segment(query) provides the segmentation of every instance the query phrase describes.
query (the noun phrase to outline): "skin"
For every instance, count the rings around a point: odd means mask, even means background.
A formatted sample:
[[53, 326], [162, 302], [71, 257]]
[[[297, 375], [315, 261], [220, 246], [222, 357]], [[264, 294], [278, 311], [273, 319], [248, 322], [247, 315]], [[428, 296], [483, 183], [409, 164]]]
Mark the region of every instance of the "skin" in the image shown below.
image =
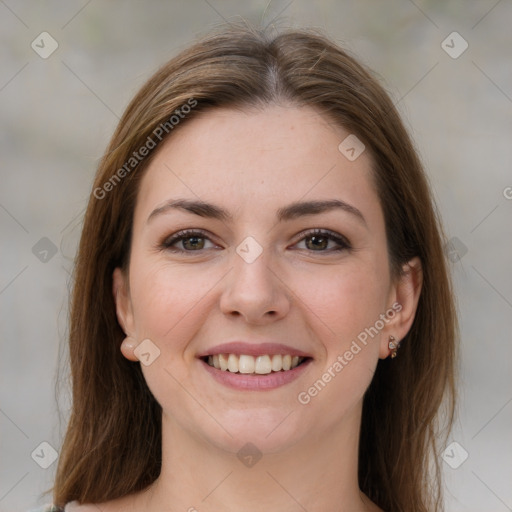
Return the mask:
[[[135, 346], [148, 337], [160, 350], [160, 356], [142, 370], [149, 387], [163, 409], [162, 474], [146, 491], [92, 506], [91, 510], [201, 511], [346, 511], [357, 512], [381, 510], [359, 491], [357, 480], [358, 439], [363, 395], [371, 381], [379, 358], [389, 357], [388, 336], [401, 340], [412, 326], [421, 287], [421, 269], [417, 257], [404, 267], [406, 274], [398, 280], [390, 276], [383, 213], [371, 179], [371, 156], [366, 150], [352, 163], [337, 148], [348, 133], [308, 107], [268, 106], [261, 110], [212, 110], [181, 126], [157, 153], [142, 180], [135, 209], [130, 264], [126, 275], [119, 269], [114, 270], [114, 291], [119, 322], [128, 337], [122, 348], [123, 355], [136, 364]], [[213, 379], [195, 356], [224, 341], [245, 340], [256, 343], [268, 339], [287, 344], [312, 354], [313, 361], [299, 379], [271, 391], [243, 391], [227, 388]], [[305, 406], [297, 400], [349, 347], [358, 334], [378, 320], [396, 301], [403, 307], [357, 355]], [[346, 211], [334, 210], [277, 223], [276, 210], [294, 201], [340, 199], [361, 211], [365, 221]], [[203, 217], [173, 209], [146, 222], [152, 210], [177, 197], [211, 202], [228, 210], [235, 218], [230, 222]], [[330, 230], [347, 238], [353, 248], [334, 252], [335, 240], [317, 249], [303, 231], [317, 228]], [[158, 244], [183, 228], [206, 230], [205, 239], [179, 241], [173, 246], [188, 252], [184, 254], [160, 248]], [[263, 251], [253, 263], [246, 263], [235, 250], [248, 235], [257, 240]], [[249, 441], [264, 455], [255, 466], [248, 468], [235, 455]]]

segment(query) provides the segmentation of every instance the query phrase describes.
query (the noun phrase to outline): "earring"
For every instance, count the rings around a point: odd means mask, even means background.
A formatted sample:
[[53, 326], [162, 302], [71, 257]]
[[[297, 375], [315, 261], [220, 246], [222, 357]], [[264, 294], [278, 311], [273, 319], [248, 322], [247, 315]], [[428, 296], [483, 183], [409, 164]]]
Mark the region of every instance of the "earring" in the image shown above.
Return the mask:
[[391, 357], [392, 359], [396, 357], [397, 356], [397, 352], [400, 347], [400, 341], [396, 342], [396, 340], [394, 336], [390, 336], [388, 346], [391, 351]]
[[128, 350], [133, 350], [137, 347], [137, 343], [135, 339], [131, 336], [127, 336], [122, 342], [121, 347], [121, 349]]
[[137, 341], [131, 336], [127, 336], [121, 343], [120, 350], [123, 356], [127, 359], [131, 361], [136, 361], [139, 359], [135, 356], [134, 351], [138, 345]]

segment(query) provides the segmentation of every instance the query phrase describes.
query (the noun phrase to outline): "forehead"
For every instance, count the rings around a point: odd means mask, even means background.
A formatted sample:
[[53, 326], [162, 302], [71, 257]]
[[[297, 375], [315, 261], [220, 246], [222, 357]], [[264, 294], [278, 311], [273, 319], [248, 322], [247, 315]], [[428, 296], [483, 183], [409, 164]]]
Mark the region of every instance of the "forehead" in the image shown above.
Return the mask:
[[207, 111], [188, 121], [166, 140], [145, 172], [138, 194], [136, 216], [148, 216], [153, 208], [173, 197], [201, 198], [222, 205], [231, 212], [240, 211], [250, 217], [261, 211], [262, 205], [267, 209], [278, 209], [282, 204], [305, 199], [338, 198], [357, 203], [363, 208], [378, 199], [373, 186], [370, 155], [365, 151], [351, 162], [338, 147], [351, 133], [310, 107], [269, 106], [261, 110], [246, 110], [220, 109]]

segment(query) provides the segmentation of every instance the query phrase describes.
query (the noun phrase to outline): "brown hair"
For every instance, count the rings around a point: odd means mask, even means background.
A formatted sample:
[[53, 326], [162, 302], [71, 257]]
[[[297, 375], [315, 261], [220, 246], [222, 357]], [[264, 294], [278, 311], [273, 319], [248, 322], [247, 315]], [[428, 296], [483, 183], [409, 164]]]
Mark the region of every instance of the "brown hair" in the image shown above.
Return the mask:
[[[160, 68], [133, 98], [120, 121], [98, 169], [86, 213], [76, 263], [71, 304], [69, 341], [73, 406], [61, 453], [53, 492], [55, 505], [62, 505], [73, 500], [88, 504], [110, 500], [144, 489], [158, 477], [161, 465], [161, 408], [148, 389], [140, 368], [121, 356], [120, 345], [125, 336], [118, 323], [112, 289], [112, 270], [128, 265], [134, 207], [140, 179], [158, 148], [136, 162], [129, 159], [154, 137], [158, 127], [167, 126], [166, 136], [201, 112], [222, 107], [258, 107], [281, 102], [314, 108], [361, 139], [372, 156], [374, 178], [384, 214], [392, 275], [398, 277], [402, 265], [417, 255], [423, 267], [423, 284], [415, 319], [396, 360], [379, 360], [374, 378], [364, 397], [359, 456], [359, 483], [362, 491], [386, 511], [429, 512], [442, 510], [441, 477], [437, 447], [439, 432], [447, 435], [453, 422], [455, 398], [454, 371], [457, 326], [453, 294], [443, 251], [443, 233], [423, 169], [412, 143], [390, 98], [369, 71], [324, 35], [315, 30], [290, 30], [271, 35], [268, 31], [230, 24], [201, 39]], [[438, 421], [442, 404], [446, 405], [445, 424]], [[195, 102], [185, 115], [183, 106]], [[179, 124], [170, 121], [172, 115], [179, 116]]]

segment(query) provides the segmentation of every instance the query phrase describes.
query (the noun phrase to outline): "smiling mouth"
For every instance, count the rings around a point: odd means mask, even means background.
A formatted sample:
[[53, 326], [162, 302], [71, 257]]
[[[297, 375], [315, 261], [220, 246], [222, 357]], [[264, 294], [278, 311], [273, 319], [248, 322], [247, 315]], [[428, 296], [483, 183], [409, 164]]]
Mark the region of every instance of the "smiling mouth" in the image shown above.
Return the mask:
[[260, 356], [229, 354], [217, 354], [202, 357], [200, 358], [210, 366], [222, 371], [227, 371], [232, 373], [262, 375], [292, 370], [311, 358], [307, 357], [292, 356], [288, 354], [280, 355], [260, 355]]

